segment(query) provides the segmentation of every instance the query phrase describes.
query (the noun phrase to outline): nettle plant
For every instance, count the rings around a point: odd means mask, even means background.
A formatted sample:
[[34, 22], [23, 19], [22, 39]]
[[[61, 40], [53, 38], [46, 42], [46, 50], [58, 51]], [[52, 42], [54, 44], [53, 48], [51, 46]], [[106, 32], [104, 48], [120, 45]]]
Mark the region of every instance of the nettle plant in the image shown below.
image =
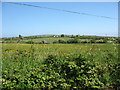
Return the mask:
[[[2, 79], [3, 77], [3, 88], [9, 89], [12, 88], [25, 88], [23, 89], [31, 88], [50, 89], [75, 89], [79, 90], [80, 89], [99, 88], [101, 89], [109, 83], [109, 87], [111, 85], [115, 86], [115, 85], [119, 86], [120, 80], [119, 74], [120, 70], [120, 64], [109, 64], [107, 61], [106, 67], [104, 64], [103, 66], [99, 64], [91, 63], [89, 62], [92, 62], [92, 58], [89, 58], [93, 56], [90, 56], [86, 57], [82, 55], [75, 54], [63, 56], [56, 56], [50, 55], [42, 62], [35, 62], [36, 58], [33, 52], [34, 52], [34, 48], [32, 46], [31, 48], [31, 52], [30, 56], [29, 53], [20, 51], [16, 51], [16, 55], [18, 53], [19, 59], [13, 58], [10, 60], [16, 60], [19, 62], [15, 65], [12, 61], [13, 64], [4, 69], [2, 75], [3, 73]], [[107, 58], [109, 58], [110, 57], [112, 58], [111, 54], [109, 52], [109, 57], [108, 56], [105, 51], [104, 55], [105, 53], [104, 60], [105, 58], [108, 62]], [[12, 67], [9, 71], [9, 68], [10, 66]], [[15, 67], [19, 65], [21, 67]], [[109, 61], [110, 63], [110, 58]], [[34, 65], [33, 63], [34, 61]]]
[[[103, 87], [104, 84], [100, 81], [97, 74], [100, 71], [96, 69], [95, 70], [95, 65], [88, 65], [90, 64], [86, 63], [86, 59], [84, 58], [80, 55], [69, 56], [62, 58], [50, 55], [46, 60], [45, 59], [44, 65], [42, 69], [44, 73], [46, 73], [45, 75], [49, 76], [48, 77], [47, 76], [46, 82], [54, 83], [56, 85], [50, 88], [62, 88], [66, 89], [65, 88], [69, 89], [69, 88], [73, 89], [90, 88], [98, 88]], [[49, 80], [48, 78], [49, 77]]]

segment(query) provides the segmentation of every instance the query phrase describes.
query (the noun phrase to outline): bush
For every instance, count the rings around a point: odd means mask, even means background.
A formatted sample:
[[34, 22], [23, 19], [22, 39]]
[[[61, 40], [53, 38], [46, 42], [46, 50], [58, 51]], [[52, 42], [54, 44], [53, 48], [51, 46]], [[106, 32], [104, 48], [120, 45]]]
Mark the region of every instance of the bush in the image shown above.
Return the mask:
[[88, 43], [89, 42], [88, 39], [86, 40], [81, 40], [80, 43]]
[[59, 39], [58, 41], [54, 41], [53, 43], [66, 43], [66, 41]]
[[66, 35], [62, 34], [61, 33], [61, 37], [64, 37]]
[[119, 42], [120, 44], [120, 36], [117, 40], [116, 38], [118, 44]]
[[53, 41], [53, 45], [55, 43], [58, 43], [58, 41]]
[[25, 43], [29, 44], [33, 44], [35, 42], [31, 41], [26, 41]]
[[85, 39], [80, 41], [82, 43], [96, 43], [96, 40], [94, 39]]
[[63, 40], [58, 40], [58, 43], [67, 43]]
[[90, 42], [91, 43], [96, 43], [96, 40], [95, 39], [91, 39]]
[[48, 42], [44, 40], [45, 41], [40, 41], [39, 44], [50, 44]]
[[[18, 58], [16, 59], [12, 59], [16, 57], [11, 57], [10, 61], [13, 60], [15, 60], [15, 62], [18, 62], [21, 57], [22, 59], [21, 63], [19, 63], [21, 67], [19, 67], [19, 68], [15, 66], [10, 70], [3, 70], [2, 75], [3, 88], [8, 89], [13, 89], [18, 88], [26, 89], [30, 88], [32, 89], [49, 90], [53, 89], [60, 90], [75, 90], [73, 89], [80, 90], [88, 90], [93, 88], [94, 89], [101, 89], [106, 85], [108, 84], [114, 86], [119, 86], [120, 84], [120, 63], [115, 64], [113, 65], [109, 64], [106, 66], [92, 64], [88, 63], [89, 62], [93, 61], [90, 58], [92, 57], [84, 57], [81, 55], [71, 55], [62, 57], [58, 56], [49, 55], [43, 62], [42, 64], [37, 64], [40, 66], [36, 66], [36, 64], [33, 68], [33, 63], [32, 65], [31, 62], [31, 60], [34, 60], [32, 53], [30, 56], [30, 52], [28, 54], [27, 51], [18, 51], [17, 49], [15, 56], [16, 54]], [[26, 59], [30, 59], [29, 62], [26, 63], [25, 62]], [[109, 57], [112, 57], [111, 54], [109, 54]], [[26, 58], [25, 58], [25, 56], [28, 57], [30, 58]], [[30, 51], [32, 52], [34, 52], [34, 50]], [[31, 64], [30, 66], [28, 63], [29, 63]]]
[[107, 43], [107, 41], [103, 39], [99, 39], [101, 40], [96, 40], [96, 43]]
[[[47, 75], [44, 82], [50, 83], [52, 84], [53, 82], [55, 85], [56, 86], [52, 85], [51, 86], [51, 88], [56, 89], [54, 88], [61, 89], [79, 89], [96, 88], [100, 88], [103, 84], [99, 79], [96, 73], [98, 71], [94, 70], [95, 66], [94, 65], [90, 65], [86, 63], [86, 59], [81, 56], [82, 55], [74, 56], [70, 56], [66, 58], [67, 57], [63, 58], [59, 58], [55, 56], [51, 56], [51, 54], [45, 61], [43, 66], [45, 66], [42, 69], [43, 72], [47, 74], [44, 75]], [[44, 86], [47, 87], [47, 86], [48, 85]], [[47, 83], [43, 83], [45, 84]]]
[[118, 64], [114, 64], [112, 69], [111, 70], [110, 76], [112, 80], [111, 79], [113, 86], [118, 87], [120, 86], [120, 63], [116, 63]]
[[75, 39], [70, 39], [66, 42], [69, 43], [79, 43], [78, 39], [74, 38]]

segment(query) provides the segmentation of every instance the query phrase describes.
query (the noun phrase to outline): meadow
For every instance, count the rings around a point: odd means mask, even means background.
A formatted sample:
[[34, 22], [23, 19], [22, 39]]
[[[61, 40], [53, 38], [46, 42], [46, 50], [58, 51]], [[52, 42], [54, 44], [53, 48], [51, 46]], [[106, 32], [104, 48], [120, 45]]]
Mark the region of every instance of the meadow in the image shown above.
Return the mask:
[[30, 88], [51, 89], [72, 89], [91, 88], [98, 88], [96, 89], [103, 88], [114, 88], [120, 85], [119, 73], [120, 63], [118, 59], [118, 44], [28, 44], [10, 43], [4, 44], [6, 43], [2, 44], [2, 64], [3, 62], [2, 68], [3, 74], [2, 72], [3, 88]]
[[64, 90], [71, 90], [92, 89], [90, 88], [97, 89], [118, 89], [120, 85], [120, 71], [119, 50], [119, 42], [118, 38], [114, 37], [107, 37], [85, 36], [67, 36], [63, 35], [59, 36], [38, 36], [22, 37], [20, 34], [19, 37], [13, 38], [3, 38], [2, 43], [2, 80], [2, 85], [3, 89], [22, 89], [45, 89], [49, 90], [54, 89], [59, 90], [63, 89]]

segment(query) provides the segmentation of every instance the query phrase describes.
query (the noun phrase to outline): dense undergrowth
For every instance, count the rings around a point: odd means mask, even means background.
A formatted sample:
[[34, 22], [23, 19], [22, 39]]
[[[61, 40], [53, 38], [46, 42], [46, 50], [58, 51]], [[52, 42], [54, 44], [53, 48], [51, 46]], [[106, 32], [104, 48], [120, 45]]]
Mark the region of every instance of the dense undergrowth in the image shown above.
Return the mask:
[[81, 89], [100, 88], [106, 88], [112, 86], [110, 87], [115, 87], [120, 85], [120, 75], [119, 77], [120, 71], [120, 63], [111, 65], [107, 65], [103, 67], [101, 65], [97, 66], [93, 64], [89, 64], [87, 60], [80, 55], [70, 56], [62, 58], [59, 58], [55, 56], [50, 55], [43, 63], [41, 66], [37, 67], [26, 67], [19, 69], [16, 68], [11, 71], [3, 71], [3, 88], [8, 88], [6, 89], [13, 88], [31, 88], [50, 89]]
[[[112, 88], [116, 88], [120, 86], [120, 62], [116, 53], [116, 51], [102, 50], [98, 52], [93, 52], [92, 51], [92, 50], [87, 52], [86, 55], [80, 54], [73, 54], [61, 56], [62, 55], [48, 55], [44, 60], [40, 61], [39, 58], [36, 58], [35, 50], [31, 46], [31, 51], [13, 50], [15, 51], [6, 49], [3, 54], [3, 65], [2, 80], [3, 86], [2, 84], [3, 89], [17, 88], [28, 89], [32, 88], [35, 89], [55, 89], [59, 90], [63, 89], [68, 90], [92, 89]], [[99, 54], [98, 58], [96, 58], [95, 54]]]

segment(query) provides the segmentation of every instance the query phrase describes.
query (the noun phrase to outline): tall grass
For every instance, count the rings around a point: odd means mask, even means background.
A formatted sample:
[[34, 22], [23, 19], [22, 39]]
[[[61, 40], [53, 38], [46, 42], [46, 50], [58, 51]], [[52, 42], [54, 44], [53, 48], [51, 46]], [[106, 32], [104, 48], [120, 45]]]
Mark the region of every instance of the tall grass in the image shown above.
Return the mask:
[[[3, 88], [31, 88], [52, 89], [58, 88], [67, 89], [71, 89], [69, 88], [75, 89], [79, 89], [83, 87], [90, 88], [102, 88], [108, 86], [108, 87], [112, 87], [120, 85], [120, 77], [118, 76], [120, 68], [119, 66], [120, 61], [118, 59], [118, 48], [116, 44], [39, 44], [41, 45], [36, 44], [32, 45], [33, 44], [3, 44], [2, 50], [3, 50], [2, 56], [3, 66], [2, 64], [3, 70], [3, 76], [2, 74], [3, 82]], [[81, 77], [84, 77], [78, 82], [76, 82], [75, 78], [79, 78], [79, 74], [75, 74], [80, 72], [80, 70], [83, 70], [90, 73], [90, 76], [83, 72]], [[70, 71], [68, 71], [72, 73], [74, 72], [70, 78], [69, 77], [69, 73], [65, 72], [71, 67]], [[81, 63], [79, 66], [79, 60], [84, 60], [80, 62]], [[92, 80], [93, 81], [86, 80], [91, 78]], [[63, 65], [66, 68], [62, 69]], [[85, 68], [86, 65], [86, 70], [83, 68]], [[70, 80], [70, 81], [66, 79], [71, 79]], [[63, 80], [64, 81], [59, 81], [59, 80]], [[76, 77], [73, 75], [77, 75]], [[64, 75], [67, 74], [67, 76]], [[63, 73], [62, 70], [64, 71]], [[112, 77], [115, 76], [114, 78]]]

